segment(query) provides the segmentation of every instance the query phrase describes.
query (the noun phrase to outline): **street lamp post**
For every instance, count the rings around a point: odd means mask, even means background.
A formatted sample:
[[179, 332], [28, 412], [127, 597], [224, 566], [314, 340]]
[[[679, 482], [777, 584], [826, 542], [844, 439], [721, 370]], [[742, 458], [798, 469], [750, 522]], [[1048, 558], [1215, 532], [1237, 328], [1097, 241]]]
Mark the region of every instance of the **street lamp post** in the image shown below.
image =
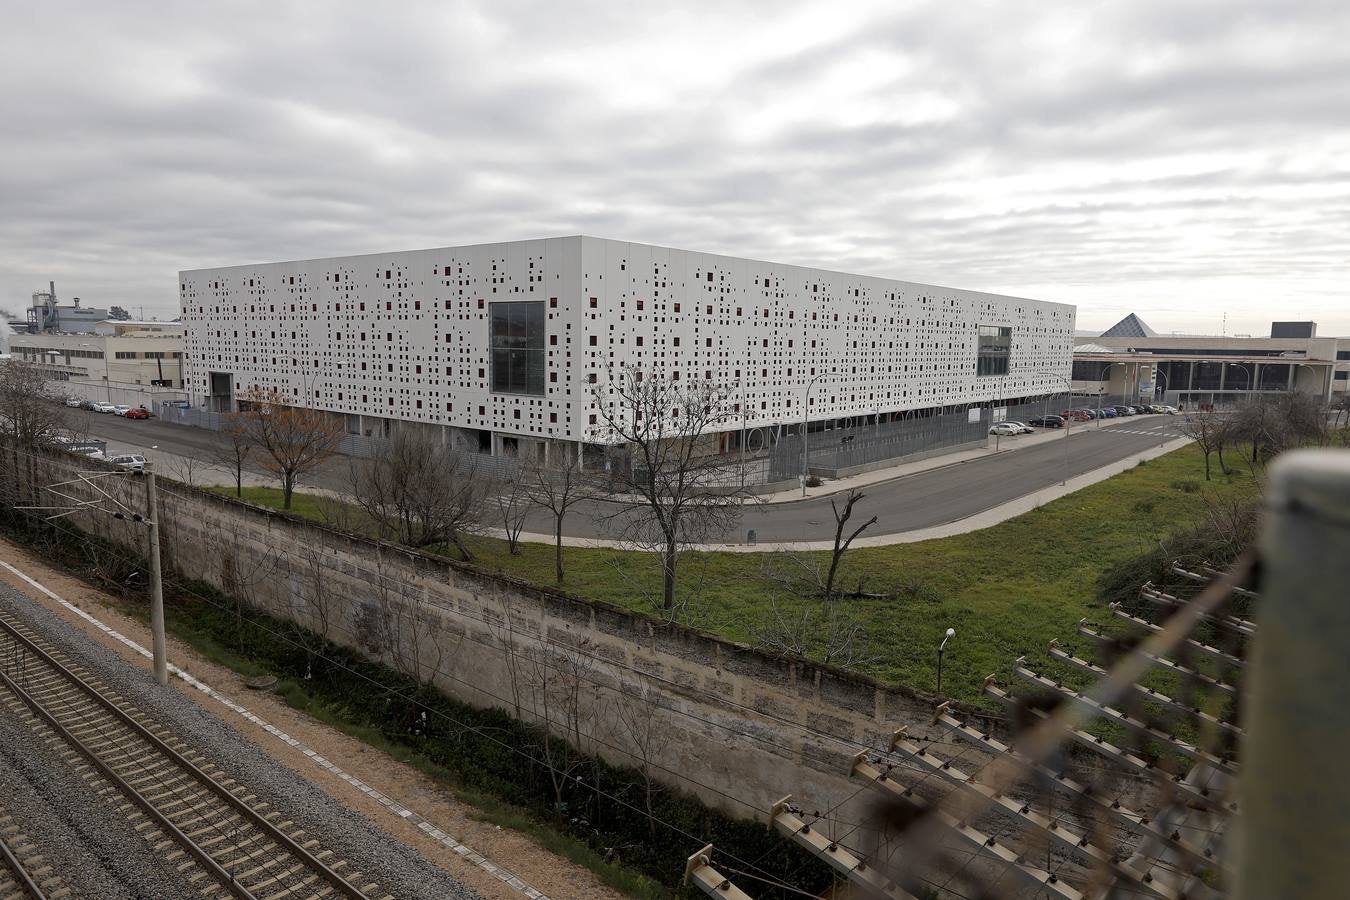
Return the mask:
[[1242, 369], [1247, 377], [1247, 390], [1249, 394], [1255, 392], [1254, 373], [1247, 365], [1238, 363], [1225, 363], [1229, 366], [1236, 367]]
[[802, 436], [803, 449], [802, 454], [802, 473], [801, 477], [802, 487], [802, 496], [806, 497], [807, 483], [809, 472], [808, 431], [809, 427], [809, 407], [810, 391], [816, 380], [825, 376], [826, 372], [822, 371], [810, 378], [805, 389], [803, 409]]
[[[1096, 427], [1100, 427], [1102, 418], [1101, 414], [1102, 408], [1102, 402], [1103, 389], [1099, 389], [1097, 408], [1097, 414]], [[1105, 364], [1102, 373], [1102, 378], [1107, 379], [1107, 373], [1116, 365], [1128, 368], [1124, 362], [1113, 362]]]
[[[1070, 415], [1065, 417], [1064, 427], [1065, 433], [1062, 478], [1061, 484], [1065, 486], [1067, 482], [1068, 460], [1068, 451], [1067, 440], [1069, 436], [1070, 426], [1073, 417]], [[1065, 382], [1067, 402], [1071, 404], [1072, 396], [1072, 382], [1066, 376], [1056, 373], [1043, 373], [1039, 372], [1034, 374], [1047, 377], [1057, 378]], [[1045, 400], [1048, 404], [1049, 394]], [[1065, 411], [1072, 412], [1071, 408]]]
[[950, 627], [946, 629], [944, 637], [937, 650], [937, 666], [936, 689], [939, 698], [942, 692], [942, 680], [943, 658], [946, 644], [951, 638], [955, 636], [955, 629]]

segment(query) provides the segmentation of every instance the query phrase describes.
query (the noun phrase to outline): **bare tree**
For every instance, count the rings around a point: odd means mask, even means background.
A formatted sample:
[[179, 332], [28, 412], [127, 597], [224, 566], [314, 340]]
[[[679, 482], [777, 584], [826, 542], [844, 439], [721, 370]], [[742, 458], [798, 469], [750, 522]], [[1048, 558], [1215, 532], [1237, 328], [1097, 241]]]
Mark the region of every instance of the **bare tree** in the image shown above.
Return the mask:
[[644, 807], [647, 813], [649, 835], [655, 836], [656, 828], [655, 802], [663, 788], [657, 777], [658, 761], [668, 744], [668, 738], [665, 718], [659, 714], [663, 709], [650, 688], [644, 685], [624, 685], [616, 689], [612, 729], [619, 743], [636, 763], [643, 780]]
[[194, 487], [198, 484], [205, 464], [194, 456], [166, 455], [163, 462], [163, 470], [172, 478], [190, 487]]
[[234, 479], [237, 497], [242, 497], [242, 473], [255, 446], [245, 425], [243, 413], [223, 413], [219, 434], [225, 441], [221, 444], [212, 447], [211, 456], [213, 461], [230, 471]]
[[1335, 421], [1335, 426], [1340, 432], [1341, 441], [1343, 445], [1350, 445], [1350, 393], [1341, 398], [1335, 407], [1336, 414]]
[[28, 484], [35, 485], [32, 451], [58, 432], [67, 422], [67, 409], [52, 390], [41, 369], [31, 363], [12, 359], [0, 365], [0, 433], [9, 436], [15, 499], [23, 496], [19, 474], [25, 470], [29, 472]]
[[313, 661], [317, 656], [322, 656], [333, 633], [333, 627], [339, 601], [330, 585], [329, 566], [325, 561], [325, 547], [309, 545], [301, 548], [291, 559], [299, 558], [303, 570], [293, 576], [291, 619], [301, 627], [296, 628], [298, 641], [306, 650], [306, 680], [312, 678]]
[[283, 509], [291, 509], [294, 490], [299, 480], [315, 470], [336, 453], [344, 433], [341, 420], [322, 410], [288, 405], [284, 397], [274, 389], [268, 390], [254, 388], [243, 395], [241, 401], [246, 404], [239, 414], [239, 421], [250, 445], [257, 448], [261, 465], [281, 480], [283, 496]]
[[600, 422], [595, 436], [625, 445], [630, 459], [613, 474], [615, 489], [636, 499], [633, 504], [623, 504], [606, 519], [628, 543], [660, 553], [663, 582], [662, 609], [674, 609], [678, 560], [685, 546], [732, 528], [739, 519], [742, 501], [749, 496], [728, 477], [728, 468], [716, 451], [717, 431], [733, 414], [727, 389], [709, 380], [678, 381], [679, 372], [646, 371], [633, 367], [611, 372], [609, 383], [597, 386], [592, 395]]
[[352, 461], [352, 496], [356, 503], [370, 518], [384, 536], [415, 548], [449, 542], [455, 545], [464, 560], [472, 560], [472, 554], [464, 540], [464, 534], [481, 525], [485, 511], [487, 487], [479, 477], [471, 457], [446, 447], [424, 432], [408, 429], [397, 432], [386, 451], [375, 459]]
[[547, 767], [555, 796], [555, 810], [565, 811], [565, 789], [589, 763], [584, 738], [590, 731], [589, 724], [599, 703], [583, 703], [587, 691], [598, 694], [598, 687], [585, 688], [593, 679], [594, 661], [587, 651], [590, 641], [583, 640], [577, 649], [560, 649], [539, 645], [522, 650], [515, 658], [525, 664], [525, 681], [530, 699], [529, 709], [533, 717], [542, 727], [537, 753]]
[[555, 575], [557, 583], [562, 584], [565, 579], [562, 533], [565, 519], [570, 510], [576, 505], [599, 495], [600, 489], [594, 480], [587, 477], [575, 466], [565, 464], [556, 468], [537, 463], [528, 468], [522, 475], [522, 481], [527, 485], [529, 498], [532, 504], [549, 512], [553, 519], [553, 530], [555, 549]]
[[1180, 433], [1192, 440], [1204, 456], [1205, 476], [1207, 481], [1212, 480], [1210, 460], [1211, 456], [1222, 447], [1226, 440], [1227, 426], [1223, 414], [1210, 410], [1201, 410], [1186, 414], [1178, 429]]
[[831, 560], [824, 586], [824, 594], [827, 601], [833, 597], [835, 580], [839, 564], [843, 556], [853, 541], [864, 530], [878, 521], [876, 515], [854, 529], [847, 539], [843, 539], [844, 530], [852, 515], [856, 504], [866, 497], [859, 489], [855, 488], [849, 490], [844, 499], [844, 505], [842, 511], [837, 507], [835, 499], [831, 498], [831, 507], [836, 523]]
[[490, 489], [492, 505], [505, 533], [510, 555], [520, 554], [520, 536], [532, 504], [529, 484], [518, 472], [515, 477], [493, 479]]
[[12, 359], [0, 365], [0, 429], [12, 436], [20, 447], [30, 448], [39, 445], [67, 424], [67, 410], [39, 367], [21, 360]]

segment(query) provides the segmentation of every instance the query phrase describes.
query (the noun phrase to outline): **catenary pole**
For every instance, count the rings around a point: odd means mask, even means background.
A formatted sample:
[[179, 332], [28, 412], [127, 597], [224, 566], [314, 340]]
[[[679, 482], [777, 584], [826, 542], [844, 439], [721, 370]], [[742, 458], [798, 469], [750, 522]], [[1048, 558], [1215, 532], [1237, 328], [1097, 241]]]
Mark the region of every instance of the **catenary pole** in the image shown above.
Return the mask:
[[146, 514], [149, 537], [151, 589], [151, 615], [153, 666], [156, 680], [162, 685], [168, 685], [160, 542], [159, 521], [157, 502], [156, 477], [150, 463], [146, 463]]

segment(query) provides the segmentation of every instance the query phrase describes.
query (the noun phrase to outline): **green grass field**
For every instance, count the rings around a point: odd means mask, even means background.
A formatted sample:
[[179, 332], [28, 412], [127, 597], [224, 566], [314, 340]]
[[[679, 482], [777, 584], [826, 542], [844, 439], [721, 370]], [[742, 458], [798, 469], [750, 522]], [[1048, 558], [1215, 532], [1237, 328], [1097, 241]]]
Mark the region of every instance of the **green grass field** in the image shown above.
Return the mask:
[[[1205, 483], [1200, 452], [1188, 446], [996, 526], [962, 535], [918, 543], [852, 550], [843, 563], [841, 583], [852, 589], [864, 575], [868, 593], [896, 593], [895, 598], [846, 600], [850, 612], [865, 628], [854, 668], [885, 681], [928, 691], [935, 690], [936, 648], [947, 626], [957, 629], [944, 657], [944, 694], [964, 700], [978, 700], [984, 675], [1006, 671], [1020, 654], [1039, 661], [1050, 639], [1071, 637], [1081, 617], [1101, 617], [1094, 598], [1100, 574], [1112, 564], [1144, 553], [1172, 532], [1196, 524], [1205, 494], [1253, 493], [1251, 478], [1236, 474]], [[793, 599], [763, 574], [767, 554], [689, 553], [682, 558], [679, 621], [751, 644], [773, 618], [775, 601], [782, 619], [800, 623], [803, 613], [820, 616], [824, 601]], [[618, 550], [568, 548], [565, 552], [568, 591], [659, 616], [660, 576], [655, 556]], [[472, 538], [478, 567], [553, 586], [552, 547], [525, 544], [521, 555], [510, 556], [503, 540]], [[264, 488], [245, 489], [245, 499], [262, 505], [279, 506], [280, 491]], [[313, 517], [321, 515], [314, 498], [297, 494], [295, 514]], [[806, 630], [817, 633], [824, 629], [813, 620]], [[803, 554], [818, 560], [828, 554]]]

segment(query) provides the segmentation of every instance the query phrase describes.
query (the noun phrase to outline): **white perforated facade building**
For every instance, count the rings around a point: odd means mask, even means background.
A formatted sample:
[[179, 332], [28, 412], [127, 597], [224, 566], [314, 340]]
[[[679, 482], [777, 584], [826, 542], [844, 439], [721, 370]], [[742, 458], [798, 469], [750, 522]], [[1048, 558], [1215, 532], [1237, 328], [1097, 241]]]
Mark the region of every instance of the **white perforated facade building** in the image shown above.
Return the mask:
[[222, 408], [251, 387], [276, 388], [296, 402], [347, 415], [352, 430], [380, 433], [399, 420], [449, 427], [448, 435], [495, 449], [506, 439], [591, 443], [599, 439], [592, 399], [614, 370], [631, 365], [667, 378], [716, 380], [738, 396], [735, 429], [800, 424], [807, 382], [820, 371], [834, 372], [811, 390], [810, 420], [846, 419], [1040, 394], [1060, 389], [1070, 372], [1076, 309], [1069, 305], [589, 237], [537, 240], [183, 271], [179, 292], [187, 330], [188, 386], [194, 405]]

